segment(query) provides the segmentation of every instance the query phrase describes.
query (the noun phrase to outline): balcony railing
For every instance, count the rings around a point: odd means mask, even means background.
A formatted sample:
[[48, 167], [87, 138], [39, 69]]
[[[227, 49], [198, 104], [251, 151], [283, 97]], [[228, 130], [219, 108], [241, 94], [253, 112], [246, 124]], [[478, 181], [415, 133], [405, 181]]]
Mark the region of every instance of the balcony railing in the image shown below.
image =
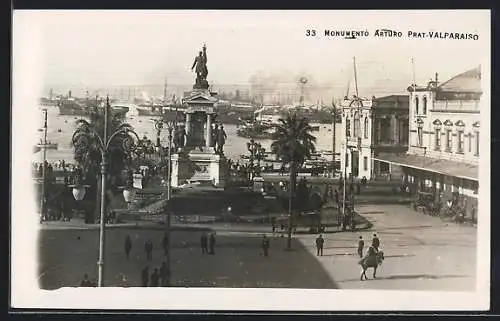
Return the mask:
[[349, 146], [360, 146], [361, 144], [361, 137], [348, 137], [348, 140], [347, 141]]
[[432, 110], [433, 111], [444, 111], [451, 112], [455, 111], [462, 112], [480, 112], [479, 105], [479, 100], [462, 101], [464, 100], [440, 100], [436, 101]]
[[426, 154], [426, 147], [416, 146], [410, 146], [407, 153], [420, 156], [425, 156]]

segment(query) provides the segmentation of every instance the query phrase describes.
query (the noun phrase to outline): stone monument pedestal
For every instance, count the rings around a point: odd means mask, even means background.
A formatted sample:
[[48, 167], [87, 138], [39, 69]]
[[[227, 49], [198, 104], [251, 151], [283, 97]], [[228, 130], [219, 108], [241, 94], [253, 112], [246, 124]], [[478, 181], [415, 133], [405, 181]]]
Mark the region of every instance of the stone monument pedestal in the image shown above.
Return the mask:
[[226, 179], [228, 173], [227, 166], [227, 159], [222, 155], [217, 154], [213, 152], [199, 151], [194, 150], [186, 154], [184, 153], [179, 153], [173, 154], [171, 159], [172, 163], [172, 172], [171, 183], [173, 187], [177, 187], [186, 183], [189, 181], [192, 182], [197, 181], [203, 183], [208, 183], [218, 187], [225, 187]]
[[171, 182], [174, 187], [182, 185], [188, 181], [198, 181], [204, 183], [209, 183], [219, 187], [224, 187], [229, 172], [227, 159], [224, 155], [215, 152], [212, 143], [212, 125], [214, 113], [214, 105], [218, 100], [213, 93], [206, 89], [196, 89], [187, 93], [183, 99], [183, 103], [186, 107], [186, 124], [185, 124], [187, 140], [182, 152], [173, 154], [171, 159], [172, 163], [172, 173]]

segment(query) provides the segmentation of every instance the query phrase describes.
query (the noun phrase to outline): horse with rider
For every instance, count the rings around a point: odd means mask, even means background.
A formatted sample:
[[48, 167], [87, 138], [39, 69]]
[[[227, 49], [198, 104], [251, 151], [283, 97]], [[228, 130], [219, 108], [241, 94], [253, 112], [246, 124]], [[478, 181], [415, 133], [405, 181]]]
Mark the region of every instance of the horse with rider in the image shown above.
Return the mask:
[[366, 275], [367, 268], [373, 268], [373, 278], [376, 278], [376, 274], [378, 266], [382, 264], [384, 259], [384, 252], [379, 249], [380, 243], [378, 238], [375, 234], [372, 243], [367, 252], [366, 256], [361, 259], [358, 263], [362, 268], [362, 272], [360, 278], [360, 280], [368, 279]]

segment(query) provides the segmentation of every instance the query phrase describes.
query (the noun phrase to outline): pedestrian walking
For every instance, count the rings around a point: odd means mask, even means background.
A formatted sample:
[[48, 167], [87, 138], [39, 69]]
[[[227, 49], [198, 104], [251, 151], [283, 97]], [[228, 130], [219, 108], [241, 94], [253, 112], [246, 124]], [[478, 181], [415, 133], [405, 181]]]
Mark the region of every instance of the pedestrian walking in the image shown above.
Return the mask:
[[88, 280], [88, 275], [85, 273], [82, 281], [81, 282], [80, 287], [91, 287], [92, 285], [89, 279]]
[[317, 256], [323, 256], [324, 238], [323, 240], [321, 233], [316, 240]]
[[132, 244], [131, 237], [128, 235], [127, 234], [125, 241], [125, 252], [127, 260], [129, 260], [129, 256], [132, 248]]
[[147, 266], [142, 270], [141, 275], [142, 287], [147, 287], [149, 282], [149, 267]]
[[165, 262], [163, 262], [161, 266], [159, 271], [161, 282], [161, 286], [168, 286], [168, 274], [167, 267]]
[[200, 241], [201, 245], [202, 254], [208, 254], [208, 237], [206, 233], [202, 233]]
[[152, 259], [153, 244], [151, 240], [149, 238], [145, 243], [146, 260], [151, 261]]
[[263, 254], [266, 258], [269, 254], [269, 252], [270, 242], [266, 235], [263, 236], [263, 237], [261, 246], [263, 251]]
[[169, 233], [165, 232], [161, 243], [164, 250], [164, 255], [166, 256], [168, 254], [169, 244], [169, 239], [168, 234]]
[[153, 273], [151, 275], [150, 286], [153, 287], [158, 287], [159, 285], [160, 276], [159, 273], [158, 268], [155, 268]]
[[215, 254], [214, 248], [215, 249], [216, 238], [215, 237], [215, 232], [213, 232], [210, 234], [209, 241], [210, 254], [213, 255]]
[[364, 241], [362, 237], [363, 236], [359, 236], [358, 244], [357, 248], [357, 252], [360, 258], [364, 257], [363, 256], [364, 242]]
[[378, 237], [377, 238], [377, 234], [373, 234], [372, 245], [373, 248], [378, 252], [380, 244], [380, 241]]

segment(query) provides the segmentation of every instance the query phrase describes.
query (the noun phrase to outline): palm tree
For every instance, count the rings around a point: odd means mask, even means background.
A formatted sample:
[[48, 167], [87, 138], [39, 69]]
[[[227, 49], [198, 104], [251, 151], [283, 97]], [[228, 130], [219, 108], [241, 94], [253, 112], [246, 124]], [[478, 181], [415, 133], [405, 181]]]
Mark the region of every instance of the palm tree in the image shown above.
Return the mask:
[[[91, 107], [91, 110], [88, 116], [88, 120], [84, 119], [77, 120], [77, 125], [71, 141], [74, 151], [74, 158], [76, 162], [86, 174], [85, 180], [91, 187], [89, 195], [96, 193], [95, 214], [99, 213], [100, 195], [101, 186], [100, 173], [101, 153], [98, 140], [104, 138], [104, 108]], [[112, 183], [107, 185], [113, 193], [122, 172], [130, 163], [130, 154], [127, 152], [132, 145], [129, 134], [121, 133], [111, 140], [107, 155], [108, 180]], [[108, 110], [107, 135], [109, 139], [111, 134], [122, 129], [132, 129], [131, 125], [125, 123], [125, 119], [123, 114], [115, 113], [110, 107]], [[87, 221], [92, 220], [89, 211], [86, 218]], [[94, 132], [98, 134], [94, 136]]]
[[306, 159], [310, 158], [315, 149], [315, 144], [316, 138], [310, 134], [312, 129], [307, 119], [303, 117], [299, 117], [296, 113], [292, 112], [277, 120], [279, 123], [275, 127], [274, 141], [271, 146], [272, 152], [280, 157], [284, 164], [290, 164], [290, 183], [289, 188], [290, 192], [289, 199], [289, 217], [288, 232], [287, 249], [291, 249], [291, 239], [293, 219], [292, 206], [292, 199], [295, 191], [298, 168], [303, 164]]

